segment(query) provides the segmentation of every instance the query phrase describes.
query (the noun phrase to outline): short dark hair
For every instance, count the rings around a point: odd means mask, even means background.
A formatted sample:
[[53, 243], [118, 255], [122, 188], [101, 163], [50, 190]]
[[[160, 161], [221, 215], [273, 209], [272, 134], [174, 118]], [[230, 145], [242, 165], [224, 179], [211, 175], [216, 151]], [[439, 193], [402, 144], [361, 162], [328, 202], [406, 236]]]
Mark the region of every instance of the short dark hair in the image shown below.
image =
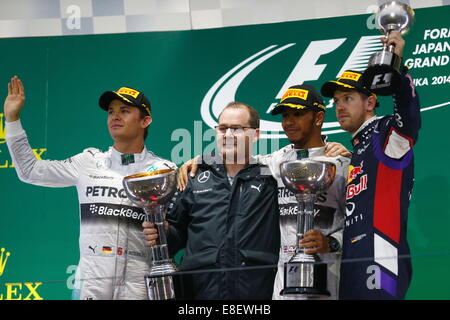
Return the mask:
[[249, 126], [255, 128], [259, 128], [260, 126], [260, 117], [258, 112], [254, 108], [247, 104], [241, 102], [235, 101], [234, 101], [227, 104], [220, 114], [218, 118], [220, 118], [220, 117], [225, 110], [229, 108], [241, 109], [245, 109], [248, 111], [249, 115]]
[[[140, 118], [143, 119], [148, 116], [149, 116], [149, 114], [141, 108], [138, 108], [140, 112]], [[145, 141], [148, 135], [148, 130], [149, 126], [148, 125], [145, 129], [144, 134], [144, 141]]]

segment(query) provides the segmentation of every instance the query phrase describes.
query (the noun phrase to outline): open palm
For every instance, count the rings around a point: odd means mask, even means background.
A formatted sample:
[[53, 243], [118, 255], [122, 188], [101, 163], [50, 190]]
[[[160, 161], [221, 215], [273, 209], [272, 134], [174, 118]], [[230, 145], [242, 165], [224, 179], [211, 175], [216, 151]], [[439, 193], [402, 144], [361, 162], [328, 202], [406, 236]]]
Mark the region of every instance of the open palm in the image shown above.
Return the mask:
[[8, 95], [5, 100], [4, 105], [4, 113], [7, 121], [14, 121], [19, 118], [19, 114], [24, 105], [25, 99], [24, 88], [22, 83], [20, 79], [15, 76], [12, 78], [10, 83], [8, 83]]

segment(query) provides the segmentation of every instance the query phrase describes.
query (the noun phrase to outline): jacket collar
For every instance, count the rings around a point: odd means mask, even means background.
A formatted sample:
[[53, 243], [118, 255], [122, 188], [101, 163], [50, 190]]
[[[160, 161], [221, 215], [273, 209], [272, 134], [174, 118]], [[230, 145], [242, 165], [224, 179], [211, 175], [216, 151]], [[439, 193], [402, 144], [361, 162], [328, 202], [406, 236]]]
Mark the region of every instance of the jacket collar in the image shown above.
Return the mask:
[[308, 152], [308, 157], [314, 157], [321, 156], [325, 155], [325, 148], [326, 146], [317, 147], [306, 149], [295, 149], [294, 144], [289, 145], [290, 149], [296, 151], [296, 152], [300, 150], [307, 150]]
[[370, 118], [365, 121], [352, 135], [352, 138], [356, 137], [365, 127], [373, 121], [377, 119], [377, 118], [378, 117], [374, 116]]
[[351, 142], [353, 146], [354, 147], [367, 138], [368, 131], [372, 129], [372, 126], [369, 126], [372, 122], [380, 118], [376, 116], [374, 116], [367, 120], [366, 120], [354, 134], [352, 134], [352, 138]]
[[[124, 154], [118, 151], [112, 146], [109, 149], [111, 153], [111, 158], [114, 163], [117, 163], [122, 164], [122, 155], [124, 155]], [[141, 162], [145, 157], [148, 151], [147, 150], [145, 144], [143, 148], [143, 149], [140, 153], [134, 154], [133, 153], [135, 163]]]
[[[227, 177], [226, 169], [224, 164], [222, 162], [220, 155], [216, 154], [211, 154], [207, 155], [202, 155], [202, 164], [200, 164], [200, 167], [211, 169], [213, 170], [222, 176]], [[235, 178], [239, 176], [240, 178], [247, 179], [251, 178], [257, 175], [261, 174], [260, 166], [257, 162], [253, 156], [251, 156], [250, 163], [247, 167], [239, 171]]]

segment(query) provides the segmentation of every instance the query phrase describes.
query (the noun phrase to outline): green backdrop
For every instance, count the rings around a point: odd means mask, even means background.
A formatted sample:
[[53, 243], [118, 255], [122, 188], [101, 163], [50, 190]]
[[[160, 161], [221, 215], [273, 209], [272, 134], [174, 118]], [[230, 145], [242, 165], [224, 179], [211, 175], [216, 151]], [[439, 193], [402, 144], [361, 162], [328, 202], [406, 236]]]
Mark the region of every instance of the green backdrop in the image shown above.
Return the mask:
[[[217, 114], [217, 106], [224, 106], [231, 98], [248, 103], [259, 110], [267, 129], [281, 120], [266, 113], [288, 79], [298, 83], [304, 81], [319, 88], [323, 82], [335, 78], [342, 67], [362, 54], [359, 45], [369, 36], [380, 35], [376, 29], [371, 28], [372, 18], [369, 14], [336, 18], [192, 31], [0, 39], [0, 96], [6, 97], [8, 80], [14, 75], [20, 76], [26, 87], [26, 104], [21, 117], [32, 146], [43, 159], [64, 159], [89, 147], [107, 149], [111, 142], [106, 126], [106, 113], [96, 104], [102, 92], [125, 86], [135, 87], [145, 92], [151, 100], [154, 118], [146, 146], [161, 156], [175, 161], [186, 160], [211, 143], [205, 133]], [[416, 10], [416, 23], [406, 38], [405, 62], [414, 65], [410, 72], [414, 78], [421, 79], [417, 84], [423, 110], [423, 124], [415, 150], [416, 164], [416, 180], [409, 213], [408, 236], [413, 257], [414, 278], [407, 297], [411, 299], [450, 299], [449, 252], [448, 248], [450, 223], [450, 171], [446, 171], [446, 162], [450, 155], [447, 144], [447, 120], [450, 116], [449, 6]], [[24, 298], [30, 293], [24, 282], [43, 282], [36, 290], [43, 299], [70, 299], [70, 286], [78, 259], [79, 218], [76, 188], [45, 188], [24, 184], [17, 179], [4, 139], [4, 116], [0, 110], [0, 195], [2, 204], [0, 214], [0, 248], [6, 248], [0, 262], [0, 297], [6, 298], [8, 287]], [[350, 148], [349, 134], [337, 131], [333, 107], [326, 114], [328, 140], [341, 142]], [[275, 133], [270, 140], [262, 140], [259, 151], [268, 153], [271, 143], [282, 146], [289, 142]], [[392, 108], [391, 98], [381, 98], [380, 114], [390, 113]], [[190, 144], [181, 154], [177, 151]], [[11, 253], [6, 262], [6, 252]], [[11, 283], [23, 284], [12, 287]]]

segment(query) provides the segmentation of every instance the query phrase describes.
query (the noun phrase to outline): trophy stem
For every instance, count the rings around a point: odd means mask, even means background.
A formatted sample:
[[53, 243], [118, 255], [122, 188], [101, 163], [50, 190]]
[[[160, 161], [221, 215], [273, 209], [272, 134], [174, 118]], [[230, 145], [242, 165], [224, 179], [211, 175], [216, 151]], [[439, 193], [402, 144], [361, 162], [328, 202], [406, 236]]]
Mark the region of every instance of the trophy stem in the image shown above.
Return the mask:
[[306, 254], [304, 249], [299, 247], [299, 240], [301, 240], [306, 232], [314, 228], [314, 206], [317, 196], [314, 194], [301, 193], [296, 195], [299, 211], [297, 217], [297, 239], [295, 255], [284, 265], [284, 289], [279, 293], [282, 295], [302, 295], [310, 297], [317, 297], [330, 296], [327, 286], [327, 265], [321, 261], [316, 254]]
[[316, 194], [306, 194], [304, 195], [305, 207], [305, 233], [308, 231], [313, 229], [314, 225], [314, 206], [316, 198]]
[[299, 248], [299, 243], [302, 238], [303, 238], [305, 229], [305, 206], [303, 200], [302, 194], [297, 194], [296, 196], [298, 205], [297, 222], [296, 243], [295, 255], [296, 254], [303, 253], [303, 248]]
[[[167, 236], [164, 228], [166, 203], [171, 197], [175, 191], [176, 187], [176, 170], [168, 169], [170, 170], [157, 170], [150, 172], [141, 173], [129, 176], [123, 178], [123, 186], [128, 198], [136, 205], [143, 208], [145, 215], [145, 221], [151, 222], [157, 230], [159, 234], [156, 244], [147, 249], [148, 256], [151, 257], [151, 264], [149, 272], [145, 277], [145, 283], [149, 300], [166, 300], [175, 298], [175, 288], [173, 275], [178, 271], [175, 265], [170, 259], [167, 241]], [[177, 282], [181, 285], [181, 280]]]
[[144, 210], [146, 214], [145, 220], [150, 222], [154, 224], [158, 231], [159, 236], [157, 240], [157, 244], [150, 248], [152, 257], [152, 263], [154, 266], [168, 263], [170, 260], [167, 243], [167, 238], [166, 233], [164, 229], [164, 205], [156, 205], [158, 206], [145, 207]]
[[157, 240], [157, 244], [151, 247], [152, 265], [150, 272], [145, 278], [146, 282], [148, 295], [150, 300], [166, 300], [175, 299], [175, 292], [173, 279], [171, 275], [177, 271], [177, 269], [170, 259], [167, 242], [167, 237], [164, 228], [164, 222], [165, 218], [164, 213], [164, 205], [156, 205], [148, 207], [144, 207], [146, 221], [152, 222], [157, 229], [159, 236]]
[[[394, 45], [390, 45], [388, 46], [385, 44], [383, 44], [383, 50], [381, 51], [387, 51], [393, 53], [394, 53], [395, 46]], [[394, 29], [390, 29], [388, 30], [387, 31], [385, 35], [384, 34], [385, 39], [387, 39], [391, 31], [396, 30]]]
[[304, 236], [306, 232], [313, 229], [314, 225], [314, 204], [317, 196], [314, 194], [297, 194], [296, 196], [299, 210], [297, 216], [297, 231], [295, 255], [299, 254], [308, 256], [304, 253], [305, 249], [299, 247], [299, 242]]

